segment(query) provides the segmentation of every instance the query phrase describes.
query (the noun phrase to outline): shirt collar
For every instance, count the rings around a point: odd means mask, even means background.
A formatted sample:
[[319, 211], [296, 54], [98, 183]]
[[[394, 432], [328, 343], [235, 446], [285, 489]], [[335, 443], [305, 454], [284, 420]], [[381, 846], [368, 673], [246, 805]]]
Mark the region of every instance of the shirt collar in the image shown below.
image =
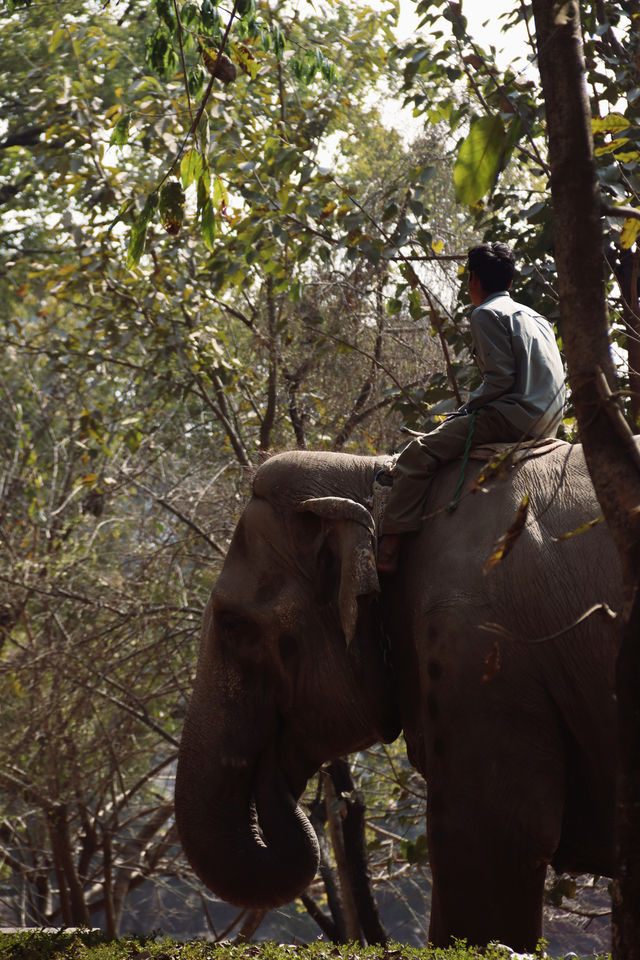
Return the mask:
[[501, 290], [493, 293], [486, 299], [482, 302], [481, 307], [485, 307], [496, 298], [505, 296], [510, 297], [510, 294], [508, 290]]

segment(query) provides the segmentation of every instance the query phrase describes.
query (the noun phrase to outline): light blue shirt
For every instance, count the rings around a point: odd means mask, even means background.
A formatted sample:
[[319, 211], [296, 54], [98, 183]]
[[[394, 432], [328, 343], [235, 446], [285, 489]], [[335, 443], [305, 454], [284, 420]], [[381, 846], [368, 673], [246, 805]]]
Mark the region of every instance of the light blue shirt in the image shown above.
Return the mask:
[[481, 386], [472, 392], [464, 408], [468, 412], [489, 405], [499, 410], [506, 419], [525, 434], [535, 437], [554, 436], [561, 421], [565, 398], [564, 373], [562, 362], [552, 327], [546, 319], [528, 307], [513, 300], [507, 291], [501, 291], [493, 294], [471, 313], [470, 323], [475, 359], [483, 379]]

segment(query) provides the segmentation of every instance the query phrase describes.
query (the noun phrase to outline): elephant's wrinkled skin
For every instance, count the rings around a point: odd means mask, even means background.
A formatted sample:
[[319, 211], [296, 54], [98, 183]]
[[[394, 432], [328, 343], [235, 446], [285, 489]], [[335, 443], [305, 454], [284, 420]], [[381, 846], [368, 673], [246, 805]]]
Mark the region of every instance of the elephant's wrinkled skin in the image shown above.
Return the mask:
[[[301, 452], [276, 455], [260, 467], [206, 612], [195, 688], [182, 739], [176, 786], [176, 817], [185, 852], [198, 876], [222, 898], [241, 905], [269, 907], [296, 897], [313, 877], [318, 857], [314, 834], [295, 801], [321, 762], [395, 736], [403, 723], [411, 761], [426, 777], [428, 838], [433, 879], [430, 941], [443, 946], [454, 936], [480, 945], [494, 939], [518, 949], [534, 948], [541, 934], [542, 891], [546, 868], [611, 875], [614, 797], [613, 671], [616, 648], [614, 624], [597, 611], [573, 629], [570, 625], [595, 604], [620, 605], [618, 557], [603, 524], [570, 539], [555, 539], [600, 514], [579, 447], [565, 447], [519, 466], [487, 492], [464, 497], [453, 515], [440, 510], [452, 496], [461, 464], [446, 466], [431, 486], [428, 518], [420, 534], [405, 539], [399, 573], [383, 586], [382, 606], [391, 641], [395, 677], [388, 676], [380, 643], [380, 618], [369, 516], [364, 508], [379, 459]], [[511, 526], [525, 491], [532, 498], [526, 527], [507, 558], [483, 576], [482, 569], [496, 540]], [[498, 670], [486, 663], [498, 636], [503, 636]], [[480, 464], [469, 464], [467, 487]]]

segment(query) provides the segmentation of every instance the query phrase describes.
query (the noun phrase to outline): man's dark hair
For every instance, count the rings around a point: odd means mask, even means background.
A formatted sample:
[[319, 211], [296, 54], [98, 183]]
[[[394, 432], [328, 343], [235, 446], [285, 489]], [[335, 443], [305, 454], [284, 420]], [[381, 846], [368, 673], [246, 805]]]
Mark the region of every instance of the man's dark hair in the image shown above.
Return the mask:
[[515, 258], [513, 252], [506, 244], [498, 242], [483, 243], [470, 249], [468, 253], [468, 272], [476, 274], [486, 292], [491, 293], [508, 289], [512, 282], [515, 271]]

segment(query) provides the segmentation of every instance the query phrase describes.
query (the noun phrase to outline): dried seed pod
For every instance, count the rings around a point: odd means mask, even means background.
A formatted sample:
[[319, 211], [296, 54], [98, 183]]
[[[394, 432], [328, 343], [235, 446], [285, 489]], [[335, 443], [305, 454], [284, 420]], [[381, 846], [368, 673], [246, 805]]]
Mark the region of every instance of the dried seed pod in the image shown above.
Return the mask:
[[178, 181], [170, 181], [164, 184], [160, 192], [159, 205], [159, 211], [163, 227], [170, 235], [177, 235], [180, 231], [184, 216], [184, 208], [185, 196], [184, 191], [181, 185]]
[[225, 54], [218, 55], [217, 51], [209, 50], [205, 48], [202, 52], [202, 56], [205, 66], [211, 75], [220, 80], [226, 84], [236, 79], [237, 72], [235, 66], [232, 62]]

